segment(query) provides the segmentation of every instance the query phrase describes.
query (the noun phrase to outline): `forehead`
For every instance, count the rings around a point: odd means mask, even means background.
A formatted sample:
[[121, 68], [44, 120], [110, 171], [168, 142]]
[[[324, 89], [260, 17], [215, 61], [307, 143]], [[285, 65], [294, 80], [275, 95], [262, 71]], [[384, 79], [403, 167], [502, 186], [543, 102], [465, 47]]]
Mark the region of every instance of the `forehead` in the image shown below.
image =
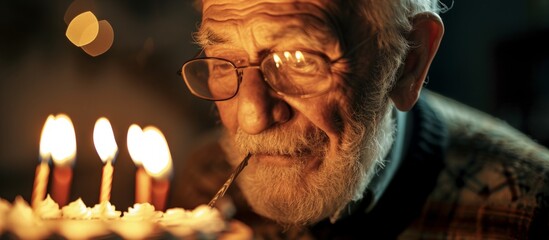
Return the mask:
[[261, 46], [281, 40], [286, 40], [290, 38], [295, 41], [311, 44], [328, 44], [337, 38], [332, 14], [324, 1], [273, 0], [267, 1], [241, 0], [203, 0], [203, 14], [201, 28], [198, 35], [199, 42], [203, 45], [228, 44], [242, 42]]
[[202, 0], [203, 10], [212, 9], [212, 7], [231, 8], [241, 9], [241, 10], [253, 8], [254, 6], [267, 5], [272, 7], [277, 6], [289, 9], [292, 5], [295, 8], [299, 8], [308, 5], [315, 5], [319, 7], [323, 7], [327, 5], [327, 2], [334, 0]]

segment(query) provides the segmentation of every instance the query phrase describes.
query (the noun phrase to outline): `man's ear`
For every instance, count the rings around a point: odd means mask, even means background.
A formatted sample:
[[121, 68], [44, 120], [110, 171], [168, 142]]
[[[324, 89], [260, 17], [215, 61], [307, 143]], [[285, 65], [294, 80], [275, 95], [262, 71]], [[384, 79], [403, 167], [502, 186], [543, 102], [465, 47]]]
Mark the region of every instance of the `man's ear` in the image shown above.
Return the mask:
[[413, 28], [407, 39], [410, 43], [410, 49], [407, 55], [394, 87], [389, 94], [397, 109], [404, 111], [408, 111], [414, 106], [418, 99], [423, 84], [427, 75], [430, 66], [440, 44], [444, 31], [444, 27], [441, 19], [437, 14], [427, 12], [416, 15], [412, 20]]

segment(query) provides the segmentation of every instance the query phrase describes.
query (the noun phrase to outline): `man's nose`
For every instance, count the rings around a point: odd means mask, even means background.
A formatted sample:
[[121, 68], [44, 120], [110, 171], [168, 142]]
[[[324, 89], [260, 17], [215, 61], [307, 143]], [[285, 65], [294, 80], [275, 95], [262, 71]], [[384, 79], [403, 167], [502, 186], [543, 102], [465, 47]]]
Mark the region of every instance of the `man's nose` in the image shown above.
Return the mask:
[[291, 116], [290, 106], [277, 94], [270, 88], [264, 80], [260, 70], [255, 68], [245, 68], [247, 69], [242, 69], [243, 73], [239, 91], [237, 96], [238, 100], [238, 119], [239, 127], [245, 132], [249, 134], [258, 134], [274, 125], [283, 123], [289, 120]]

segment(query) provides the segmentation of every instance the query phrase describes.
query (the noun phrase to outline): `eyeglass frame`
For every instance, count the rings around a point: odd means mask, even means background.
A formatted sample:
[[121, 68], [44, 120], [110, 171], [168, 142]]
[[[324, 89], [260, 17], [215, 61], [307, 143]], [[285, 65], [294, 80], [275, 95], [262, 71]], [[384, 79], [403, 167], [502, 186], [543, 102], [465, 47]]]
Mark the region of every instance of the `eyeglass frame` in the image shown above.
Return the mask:
[[[183, 78], [187, 87], [191, 92], [195, 96], [201, 99], [211, 101], [224, 101], [229, 100], [233, 98], [238, 94], [242, 80], [243, 73], [242, 69], [251, 68], [259, 69], [261, 73], [263, 82], [266, 82], [268, 86], [278, 94], [282, 96], [286, 96], [304, 98], [310, 98], [322, 95], [330, 90], [333, 83], [333, 79], [330, 75], [330, 85], [327, 89], [317, 93], [312, 94], [296, 95], [286, 94], [279, 91], [272, 87], [270, 82], [264, 77], [264, 72], [261, 66], [268, 56], [275, 53], [280, 52], [286, 52], [284, 51], [275, 51], [271, 52], [264, 57], [258, 64], [252, 64], [245, 66], [236, 66], [236, 64], [231, 61], [227, 59], [216, 57], [197, 57], [203, 54], [205, 50], [203, 47], [195, 56], [195, 57], [184, 62], [181, 68], [176, 73]], [[237, 76], [237, 85], [233, 95], [229, 97], [220, 99], [212, 99], [204, 97], [197, 95], [193, 89], [189, 87], [189, 84], [182, 72], [183, 67], [187, 64], [194, 61], [201, 60], [206, 60], [208, 59], [221, 60], [230, 63], [233, 67], [236, 72]], [[351, 53], [355, 51], [360, 47], [368, 42], [372, 38], [367, 38], [345, 53], [341, 56], [333, 60], [323, 53], [314, 51], [302, 50], [291, 50], [294, 51], [299, 51], [304, 52], [315, 55], [323, 59], [325, 63], [329, 64], [328, 68], [331, 75], [331, 68], [333, 64], [347, 57]]]

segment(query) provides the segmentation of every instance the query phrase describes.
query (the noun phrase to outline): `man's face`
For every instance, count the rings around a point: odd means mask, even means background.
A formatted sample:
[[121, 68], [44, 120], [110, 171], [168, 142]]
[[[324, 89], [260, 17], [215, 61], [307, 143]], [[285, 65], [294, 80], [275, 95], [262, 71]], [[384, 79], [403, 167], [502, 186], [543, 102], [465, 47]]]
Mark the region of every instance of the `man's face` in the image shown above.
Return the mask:
[[[282, 96], [273, 91], [263, 79], [261, 71], [256, 68], [244, 69], [238, 94], [230, 100], [216, 102], [222, 122], [226, 129], [224, 145], [232, 164], [236, 165], [249, 152], [253, 154], [248, 166], [242, 173], [238, 180], [244, 194], [256, 212], [283, 223], [294, 224], [305, 224], [318, 221], [332, 214], [351, 200], [359, 198], [368, 182], [379, 154], [378, 139], [382, 134], [382, 121], [385, 111], [376, 116], [366, 116], [361, 104], [357, 104], [356, 89], [351, 89], [345, 81], [367, 79], [345, 79], [347, 67], [344, 60], [330, 65], [333, 82], [331, 90], [319, 96], [308, 98]], [[198, 41], [203, 45], [207, 56], [227, 59], [239, 66], [257, 65], [269, 52], [298, 50], [322, 53], [332, 60], [342, 56], [340, 39], [329, 17], [325, 3], [321, 1], [274, 0], [270, 1], [228, 0], [221, 1], [203, 0], [203, 19]], [[361, 106], [358, 110], [351, 106]], [[365, 90], [360, 90], [365, 94], [369, 93]]]

